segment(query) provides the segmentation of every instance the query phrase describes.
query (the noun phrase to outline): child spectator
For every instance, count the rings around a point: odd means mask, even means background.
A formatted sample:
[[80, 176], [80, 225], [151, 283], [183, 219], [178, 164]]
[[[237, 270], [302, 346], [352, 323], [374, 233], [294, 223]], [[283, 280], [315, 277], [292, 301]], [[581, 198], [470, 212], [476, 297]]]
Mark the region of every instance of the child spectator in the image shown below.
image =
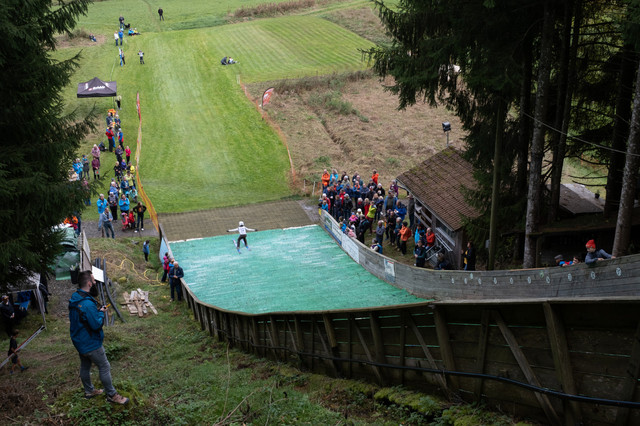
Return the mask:
[[16, 337], [18, 336], [19, 332], [18, 330], [14, 330], [11, 334], [10, 345], [9, 350], [7, 356], [14, 356], [11, 358], [12, 366], [10, 374], [13, 374], [17, 366], [20, 367], [21, 372], [24, 372], [29, 367], [24, 367], [21, 363], [18, 353], [18, 349]]
[[162, 277], [161, 282], [166, 282], [169, 270], [169, 267], [170, 261], [168, 252], [165, 252], [165, 254], [163, 257], [163, 270], [164, 272]]
[[143, 252], [145, 259], [146, 262], [148, 262], [148, 258], [150, 250], [149, 249], [150, 240], [146, 240], [143, 245]]
[[93, 170], [94, 180], [99, 179], [100, 177], [100, 162], [99, 157], [94, 156], [91, 162], [91, 166]]
[[425, 267], [425, 263], [427, 251], [424, 246], [422, 240], [418, 240], [418, 242], [414, 250], [415, 264], [416, 267], [424, 268]]
[[449, 262], [446, 259], [444, 254], [442, 253], [438, 253], [437, 258], [437, 263], [434, 269], [435, 270], [449, 270], [453, 269]]
[[138, 55], [139, 55], [140, 63], [140, 64], [144, 64], [145, 63], [144, 60], [144, 54], [142, 50], [139, 50]]
[[370, 248], [374, 251], [380, 254], [383, 254], [383, 249], [382, 245], [378, 242], [376, 238], [375, 237], [372, 241], [372, 244]]

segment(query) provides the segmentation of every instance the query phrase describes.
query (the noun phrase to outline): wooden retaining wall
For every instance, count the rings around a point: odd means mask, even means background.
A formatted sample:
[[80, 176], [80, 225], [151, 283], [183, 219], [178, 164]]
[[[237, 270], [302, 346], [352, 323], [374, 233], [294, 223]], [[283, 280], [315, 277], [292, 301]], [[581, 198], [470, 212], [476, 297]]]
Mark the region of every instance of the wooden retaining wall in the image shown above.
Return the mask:
[[[639, 408], [638, 376], [640, 361], [640, 301], [590, 302], [454, 303], [441, 302], [373, 309], [327, 312], [300, 312], [253, 315], [226, 311], [201, 302], [184, 286], [184, 295], [202, 329], [233, 346], [265, 358], [294, 364], [302, 369], [337, 377], [360, 379], [384, 385], [403, 385], [426, 392], [439, 392], [449, 397], [455, 396], [468, 401], [482, 401], [509, 414], [536, 419], [549, 424], [640, 424], [640, 410], [565, 400], [526, 389], [500, 378], [568, 394], [622, 401], [636, 401]], [[466, 377], [442, 371], [487, 375], [492, 377]]]
[[640, 338], [639, 255], [603, 262], [593, 269], [585, 266], [495, 272], [430, 271], [393, 263], [390, 259], [377, 255], [351, 239], [338, 242], [352, 258], [376, 275], [397, 286], [438, 301], [409, 305], [341, 311], [300, 312], [278, 312], [256, 315], [228, 311], [200, 301], [183, 282], [183, 293], [197, 322], [214, 337], [247, 352], [276, 361], [292, 363], [302, 369], [332, 376], [365, 380], [384, 385], [402, 385], [426, 392], [439, 392], [451, 398], [482, 402], [510, 415], [533, 418], [547, 424], [640, 424], [640, 395], [637, 388], [640, 371]]

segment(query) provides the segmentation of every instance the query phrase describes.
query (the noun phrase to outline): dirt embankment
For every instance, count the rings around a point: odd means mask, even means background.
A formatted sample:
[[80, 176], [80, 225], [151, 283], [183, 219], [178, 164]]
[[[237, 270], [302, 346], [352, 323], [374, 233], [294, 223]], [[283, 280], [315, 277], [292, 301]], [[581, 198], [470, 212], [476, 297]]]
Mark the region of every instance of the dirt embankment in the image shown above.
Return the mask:
[[[381, 181], [386, 189], [392, 179], [445, 147], [447, 139], [442, 127], [443, 122], [448, 121], [453, 126], [449, 136], [451, 146], [462, 147], [464, 134], [459, 121], [452, 112], [442, 107], [434, 108], [423, 102], [400, 111], [397, 97], [383, 89], [391, 82], [369, 77], [351, 81], [340, 81], [319, 85], [313, 89], [291, 87], [275, 93], [265, 110], [285, 135], [300, 185], [303, 179], [307, 180], [307, 187], [319, 178], [324, 168], [336, 168], [340, 174], [345, 171], [351, 175], [358, 171], [366, 182], [375, 168], [379, 173]], [[264, 84], [247, 87], [252, 97], [259, 98], [264, 90]]]

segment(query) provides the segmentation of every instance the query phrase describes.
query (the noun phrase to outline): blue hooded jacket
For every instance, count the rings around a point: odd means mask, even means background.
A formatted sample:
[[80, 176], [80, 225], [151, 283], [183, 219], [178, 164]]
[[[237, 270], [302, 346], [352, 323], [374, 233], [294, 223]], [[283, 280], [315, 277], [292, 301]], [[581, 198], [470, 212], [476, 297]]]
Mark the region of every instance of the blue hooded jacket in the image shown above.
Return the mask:
[[89, 293], [79, 289], [74, 293], [69, 301], [70, 334], [73, 343], [80, 354], [85, 354], [100, 348], [103, 345], [104, 335], [102, 328], [105, 314], [99, 310], [98, 303]]

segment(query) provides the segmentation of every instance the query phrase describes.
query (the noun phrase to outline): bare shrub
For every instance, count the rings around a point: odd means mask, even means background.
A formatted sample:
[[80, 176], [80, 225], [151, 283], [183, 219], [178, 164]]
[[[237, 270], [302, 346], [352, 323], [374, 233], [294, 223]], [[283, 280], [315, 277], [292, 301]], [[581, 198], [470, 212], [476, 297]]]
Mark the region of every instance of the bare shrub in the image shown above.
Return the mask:
[[[296, 10], [311, 8], [316, 5], [316, 0], [291, 0], [291, 1], [276, 3], [267, 3], [258, 5], [254, 7], [241, 7], [234, 12], [233, 16], [237, 18], [262, 17], [286, 14]], [[324, 1], [320, 1], [317, 3], [325, 3]]]

